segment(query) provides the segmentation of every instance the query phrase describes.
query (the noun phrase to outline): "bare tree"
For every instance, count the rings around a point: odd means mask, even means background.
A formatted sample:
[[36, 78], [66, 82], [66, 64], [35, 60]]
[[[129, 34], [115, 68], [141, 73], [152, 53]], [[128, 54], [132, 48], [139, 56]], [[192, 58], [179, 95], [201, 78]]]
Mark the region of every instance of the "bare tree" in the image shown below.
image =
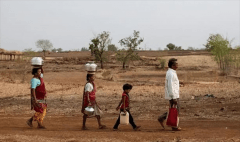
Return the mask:
[[48, 40], [39, 40], [35, 43], [37, 47], [37, 48], [41, 48], [42, 49], [44, 53], [44, 58], [45, 56], [45, 52], [50, 50], [53, 46], [53, 44]]
[[122, 48], [124, 49], [118, 50], [117, 55], [117, 60], [123, 63], [123, 68], [125, 68], [126, 63], [130, 61], [131, 60], [138, 60], [139, 58], [138, 54], [135, 52], [138, 48], [139, 45], [143, 42], [143, 38], [140, 38], [139, 35], [140, 32], [134, 30], [133, 36], [130, 36], [126, 38], [122, 39], [119, 41], [120, 45], [125, 47], [126, 49]]
[[103, 68], [103, 64], [105, 60], [106, 62], [107, 58], [105, 54], [106, 49], [107, 50], [109, 44], [110, 46], [111, 42], [111, 41], [109, 32], [104, 31], [95, 38], [91, 40], [92, 44], [91, 43], [89, 48], [93, 51], [93, 52], [95, 56], [96, 61], [99, 61], [101, 65], [102, 70]]

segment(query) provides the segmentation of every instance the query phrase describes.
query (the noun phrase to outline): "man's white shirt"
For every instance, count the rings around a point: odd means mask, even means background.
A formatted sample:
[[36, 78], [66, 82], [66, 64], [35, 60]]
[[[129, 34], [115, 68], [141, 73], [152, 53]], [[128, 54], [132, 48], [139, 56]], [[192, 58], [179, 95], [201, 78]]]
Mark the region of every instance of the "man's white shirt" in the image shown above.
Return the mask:
[[165, 87], [165, 99], [172, 100], [170, 99], [175, 99], [179, 98], [179, 79], [178, 79], [176, 71], [170, 68], [169, 68], [166, 74]]

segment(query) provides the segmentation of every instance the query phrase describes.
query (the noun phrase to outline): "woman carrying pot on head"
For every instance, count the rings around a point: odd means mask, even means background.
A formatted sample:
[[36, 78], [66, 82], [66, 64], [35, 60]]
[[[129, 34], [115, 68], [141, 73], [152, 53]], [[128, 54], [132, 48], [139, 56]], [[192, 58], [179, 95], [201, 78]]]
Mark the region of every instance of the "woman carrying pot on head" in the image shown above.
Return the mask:
[[[84, 114], [83, 117], [83, 124], [82, 128], [83, 130], [87, 130], [86, 123], [86, 119], [92, 117], [96, 117], [98, 121], [99, 129], [103, 129], [107, 127], [106, 126], [101, 124], [101, 118], [102, 112], [99, 106], [96, 101], [95, 97], [96, 89], [96, 85], [94, 83], [95, 75], [93, 74], [88, 73], [86, 78], [87, 82], [84, 88], [83, 96], [82, 107], [82, 111], [80, 111]], [[89, 106], [91, 106], [94, 110], [94, 111], [93, 115], [90, 116], [85, 113], [85, 108]]]
[[45, 85], [43, 81], [43, 74], [44, 72], [42, 66], [39, 67], [41, 68], [34, 68], [32, 69], [32, 73], [33, 77], [31, 81], [31, 110], [33, 109], [36, 111], [34, 115], [27, 121], [27, 124], [31, 127], [33, 127], [32, 121], [37, 121], [38, 125], [38, 128], [42, 129], [46, 129], [45, 128], [43, 125], [43, 120], [46, 114], [47, 105], [46, 102], [46, 92]]

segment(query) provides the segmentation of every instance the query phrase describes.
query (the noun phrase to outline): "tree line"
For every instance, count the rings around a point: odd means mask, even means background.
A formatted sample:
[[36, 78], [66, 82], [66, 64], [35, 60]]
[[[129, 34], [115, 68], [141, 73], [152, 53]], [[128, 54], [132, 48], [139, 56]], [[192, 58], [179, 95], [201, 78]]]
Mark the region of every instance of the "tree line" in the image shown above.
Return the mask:
[[[140, 31], [134, 31], [132, 35], [121, 39], [118, 41], [123, 48], [120, 49], [110, 42], [113, 40], [110, 37], [110, 32], [104, 31], [95, 37], [90, 40], [89, 47], [85, 47], [81, 48], [81, 51], [91, 51], [91, 55], [94, 56], [96, 61], [100, 62], [102, 68], [104, 68], [104, 64], [107, 60], [108, 54], [104, 51], [111, 51], [115, 53], [116, 59], [122, 63], [122, 67], [125, 68], [127, 63], [130, 61], [139, 60], [140, 58], [136, 51], [141, 50], [140, 44], [144, 41], [144, 38], [140, 37]], [[206, 44], [204, 44], [205, 48], [204, 50], [211, 52], [214, 56], [215, 61], [218, 63], [220, 69], [224, 72], [228, 70], [230, 65], [231, 67], [234, 63], [235, 68], [239, 68], [240, 62], [240, 57], [239, 53], [233, 55], [231, 51], [233, 49], [231, 45], [231, 41], [219, 34], [211, 34], [207, 40]], [[49, 40], [45, 40], [41, 39], [36, 42], [36, 47], [41, 49], [45, 56], [46, 51], [59, 52], [63, 52], [62, 48], [53, 48], [53, 44]], [[173, 43], [169, 43], [164, 50], [184, 50], [181, 46], [177, 46]], [[187, 51], [188, 50], [198, 50], [193, 47], [188, 47]], [[32, 48], [23, 50], [26, 52], [32, 51]], [[240, 50], [240, 45], [234, 48]]]

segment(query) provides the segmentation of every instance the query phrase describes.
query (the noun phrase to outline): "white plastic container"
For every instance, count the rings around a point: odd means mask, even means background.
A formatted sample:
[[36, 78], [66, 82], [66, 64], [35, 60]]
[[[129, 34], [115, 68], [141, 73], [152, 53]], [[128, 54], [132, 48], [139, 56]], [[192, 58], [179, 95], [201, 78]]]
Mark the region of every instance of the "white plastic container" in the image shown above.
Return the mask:
[[127, 111], [126, 113], [122, 112], [120, 114], [120, 124], [128, 125], [129, 123], [129, 114]]
[[95, 61], [90, 61], [86, 64], [85, 65], [86, 72], [87, 71], [95, 72], [97, 69], [97, 65], [93, 62]]
[[31, 65], [34, 66], [39, 66], [43, 65], [43, 59], [40, 57], [33, 57], [31, 60]]

